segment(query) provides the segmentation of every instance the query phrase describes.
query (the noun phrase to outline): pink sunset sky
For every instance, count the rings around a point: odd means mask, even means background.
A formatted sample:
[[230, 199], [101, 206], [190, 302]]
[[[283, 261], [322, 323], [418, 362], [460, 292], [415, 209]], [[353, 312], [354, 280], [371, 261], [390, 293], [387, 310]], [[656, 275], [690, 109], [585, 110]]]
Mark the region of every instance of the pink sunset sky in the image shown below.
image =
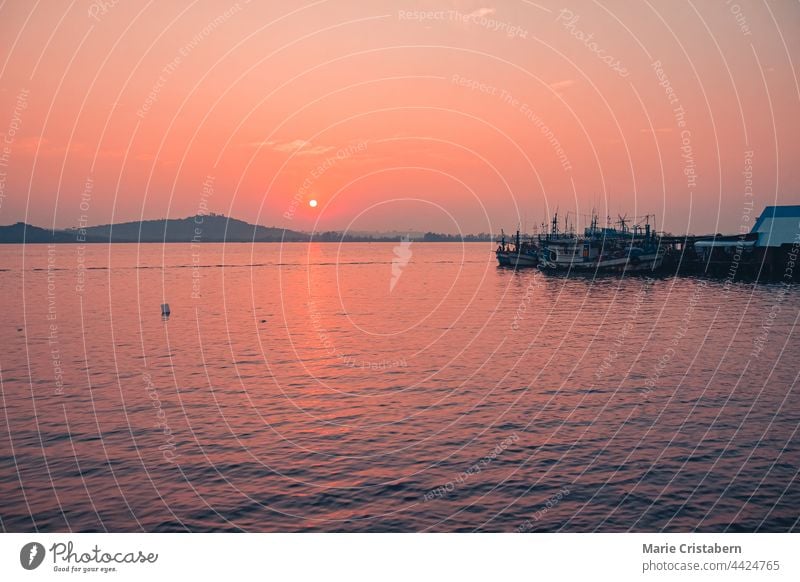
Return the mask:
[[800, 6], [797, 2], [713, 1], [495, 2], [456, 0], [269, 2], [141, 2], [80, 0], [70, 3], [3, 2], [0, 6], [0, 225], [18, 222], [57, 227], [193, 215], [204, 208], [249, 221], [301, 230], [426, 230], [471, 233], [533, 226], [557, 210], [580, 226], [595, 207], [601, 216], [656, 214], [659, 227], [676, 233], [739, 232], [766, 204], [800, 204], [800, 99], [796, 62], [800, 55]]

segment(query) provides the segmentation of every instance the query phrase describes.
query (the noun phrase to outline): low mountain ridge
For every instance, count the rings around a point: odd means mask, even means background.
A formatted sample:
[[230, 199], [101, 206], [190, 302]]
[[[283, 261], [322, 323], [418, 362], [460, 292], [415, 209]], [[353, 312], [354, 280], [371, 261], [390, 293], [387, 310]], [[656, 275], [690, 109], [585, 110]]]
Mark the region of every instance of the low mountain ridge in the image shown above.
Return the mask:
[[50, 230], [19, 222], [9, 226], [0, 226], [0, 243], [125, 243], [176, 242], [190, 243], [217, 242], [281, 242], [308, 241], [310, 237], [304, 233], [276, 227], [267, 227], [252, 224], [236, 219], [214, 214], [192, 216], [180, 219], [166, 219], [148, 220], [93, 226], [82, 229]]

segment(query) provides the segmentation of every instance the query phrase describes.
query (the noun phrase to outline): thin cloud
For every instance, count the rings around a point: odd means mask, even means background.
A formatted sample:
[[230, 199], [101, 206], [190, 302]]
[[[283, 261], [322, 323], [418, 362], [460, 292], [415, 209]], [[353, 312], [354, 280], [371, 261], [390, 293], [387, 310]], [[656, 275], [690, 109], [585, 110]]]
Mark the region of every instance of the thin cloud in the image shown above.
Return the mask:
[[335, 149], [333, 146], [317, 145], [313, 145], [310, 141], [299, 139], [286, 142], [268, 141], [252, 142], [248, 145], [252, 147], [265, 147], [277, 152], [299, 155], [321, 155]]
[[493, 8], [480, 8], [472, 12], [467, 15], [466, 18], [479, 18], [495, 14], [496, 10]]
[[335, 149], [333, 146], [315, 146], [303, 150], [297, 153], [300, 155], [320, 155], [331, 151]]
[[576, 80], [571, 79], [555, 82], [550, 84], [549, 87], [554, 90], [558, 90], [562, 89], [567, 88], [576, 84]]

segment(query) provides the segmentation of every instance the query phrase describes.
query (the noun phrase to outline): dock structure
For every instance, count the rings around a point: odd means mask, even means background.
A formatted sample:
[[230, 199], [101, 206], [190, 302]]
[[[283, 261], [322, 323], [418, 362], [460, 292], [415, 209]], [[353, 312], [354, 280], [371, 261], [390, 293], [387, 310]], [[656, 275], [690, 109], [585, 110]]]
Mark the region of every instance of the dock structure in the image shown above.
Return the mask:
[[800, 265], [796, 265], [800, 252], [800, 205], [766, 207], [749, 232], [732, 235], [716, 234], [696, 235], [692, 234], [678, 235], [653, 230], [649, 221], [650, 215], [644, 217], [644, 223], [631, 226], [625, 217], [620, 217], [618, 228], [602, 227], [593, 212], [591, 225], [579, 236], [567, 221], [560, 230], [557, 214], [553, 216], [549, 229], [544, 223], [538, 235], [523, 235], [518, 231], [510, 241], [503, 232], [498, 239], [497, 258], [500, 267], [537, 267], [543, 270], [562, 270], [569, 273], [588, 272], [594, 273], [647, 271], [668, 274], [682, 274], [723, 278], [727, 281], [744, 280], [779, 281], [789, 284], [800, 280]]
[[800, 205], [770, 206], [765, 208], [749, 232], [736, 235], [691, 235], [679, 236], [664, 234], [659, 239], [666, 249], [664, 268], [678, 273], [701, 274], [737, 279], [752, 279], [791, 282], [800, 280], [800, 265], [796, 265], [800, 252]]

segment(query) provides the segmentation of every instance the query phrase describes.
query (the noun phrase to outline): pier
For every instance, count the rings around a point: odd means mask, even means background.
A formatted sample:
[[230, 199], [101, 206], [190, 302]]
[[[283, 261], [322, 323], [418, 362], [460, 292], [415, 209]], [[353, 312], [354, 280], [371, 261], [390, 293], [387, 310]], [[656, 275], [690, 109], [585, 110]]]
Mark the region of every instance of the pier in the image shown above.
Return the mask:
[[566, 222], [563, 230], [559, 229], [557, 214], [551, 221], [549, 232], [537, 235], [522, 235], [519, 231], [512, 237], [500, 236], [496, 254], [500, 266], [520, 267], [533, 266], [543, 269], [590, 273], [647, 271], [668, 274], [681, 274], [724, 278], [729, 281], [742, 280], [781, 281], [788, 284], [800, 280], [800, 269], [796, 268], [800, 247], [800, 206], [767, 206], [749, 231], [735, 235], [713, 234], [697, 235], [691, 234], [679, 235], [651, 230], [648, 216], [643, 224], [630, 225], [620, 216], [620, 228], [600, 227], [594, 214], [590, 225], [581, 236]]

